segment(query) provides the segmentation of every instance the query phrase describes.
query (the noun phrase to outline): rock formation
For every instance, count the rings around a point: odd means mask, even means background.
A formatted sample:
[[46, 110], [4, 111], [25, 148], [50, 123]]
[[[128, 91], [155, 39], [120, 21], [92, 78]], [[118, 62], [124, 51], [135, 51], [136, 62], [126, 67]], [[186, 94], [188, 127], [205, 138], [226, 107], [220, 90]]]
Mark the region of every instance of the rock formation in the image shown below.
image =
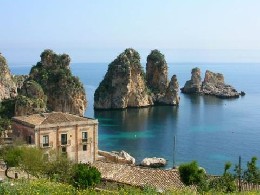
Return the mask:
[[113, 62], [109, 64], [108, 70], [104, 78], [95, 92], [94, 101], [94, 109], [114, 109], [132, 107], [141, 107], [150, 106], [156, 104], [178, 105], [179, 101], [178, 92], [178, 84], [176, 76], [174, 75], [169, 85], [168, 78], [168, 67], [163, 55], [157, 50], [153, 50], [147, 58], [146, 72], [146, 77], [141, 65], [139, 53], [132, 49], [127, 49], [117, 57]]
[[203, 82], [202, 83], [202, 91], [204, 94], [211, 95], [215, 95], [216, 97], [223, 98], [228, 98], [239, 97], [240, 94], [238, 93], [236, 89], [229, 85], [225, 84], [223, 75], [219, 73], [214, 73], [207, 70], [205, 74], [205, 77]]
[[135, 107], [142, 107], [146, 106], [153, 105], [152, 97], [148, 94], [148, 89], [146, 85], [145, 79], [145, 75], [142, 68], [140, 61], [140, 57], [138, 53], [133, 49], [127, 49], [117, 57], [113, 62], [109, 64], [108, 70], [104, 78], [95, 92], [94, 97], [94, 109], [105, 109]]
[[[85, 92], [83, 85], [77, 77], [73, 76], [70, 70], [69, 65], [70, 61], [70, 57], [66, 54], [58, 55], [51, 50], [45, 50], [41, 55], [41, 61], [34, 66], [32, 68], [30, 72], [29, 77], [25, 83], [26, 83], [21, 89], [21, 94], [20, 94], [16, 104], [16, 109], [15, 113], [18, 115], [25, 114], [31, 114], [40, 112], [46, 110], [50, 111], [63, 112], [67, 112], [78, 115], [83, 116], [87, 104]], [[31, 110], [25, 107], [32, 104], [33, 108]]]
[[118, 163], [123, 164], [129, 164], [134, 165], [135, 163], [135, 158], [133, 157], [129, 154], [123, 150], [119, 152], [114, 151], [110, 152], [99, 150], [98, 149], [98, 154], [101, 156], [98, 158], [102, 159], [101, 157], [103, 157], [103, 161], [104, 160], [110, 162]]
[[17, 88], [12, 76], [9, 69], [5, 58], [0, 54], [0, 102], [3, 100], [16, 97], [17, 95]]
[[165, 93], [166, 90], [168, 86], [168, 67], [163, 54], [162, 54], [157, 50], [152, 50], [150, 54], [147, 56], [146, 71], [146, 76], [147, 84], [149, 88], [152, 92], [156, 94], [161, 93]]
[[158, 158], [154, 157], [152, 158], [146, 158], [142, 160], [141, 165], [141, 166], [150, 167], [156, 168], [158, 167], [162, 167], [166, 165], [167, 161], [163, 158]]
[[187, 81], [184, 87], [180, 89], [183, 93], [187, 93], [190, 94], [195, 93], [209, 95], [213, 95], [220, 98], [234, 98], [239, 97], [240, 94], [233, 87], [229, 85], [225, 84], [223, 75], [219, 73], [214, 73], [210, 71], [206, 71], [204, 80], [201, 84], [200, 68], [194, 68], [193, 70], [192, 68], [192, 73], [191, 80]]
[[193, 68], [191, 74], [192, 74], [191, 76], [191, 80], [187, 81], [186, 82], [184, 87], [182, 89], [181, 87], [181, 92], [186, 93], [200, 93], [201, 91], [201, 73], [199, 68]]
[[17, 116], [33, 114], [38, 113], [46, 112], [46, 108], [47, 98], [43, 91], [42, 87], [36, 82], [32, 80], [27, 80], [29, 81], [25, 81], [19, 92], [19, 94], [16, 101], [15, 108], [15, 115]]

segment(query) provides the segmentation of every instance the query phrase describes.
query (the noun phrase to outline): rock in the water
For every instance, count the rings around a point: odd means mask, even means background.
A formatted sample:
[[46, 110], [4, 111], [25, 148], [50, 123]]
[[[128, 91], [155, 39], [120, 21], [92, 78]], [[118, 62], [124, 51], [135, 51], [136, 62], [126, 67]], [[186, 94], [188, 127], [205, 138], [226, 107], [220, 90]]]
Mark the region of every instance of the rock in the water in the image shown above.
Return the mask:
[[147, 56], [146, 71], [146, 78], [148, 87], [152, 92], [156, 94], [159, 93], [165, 93], [166, 90], [168, 86], [168, 67], [165, 59], [163, 54], [159, 53], [161, 52], [157, 50], [152, 50], [150, 54]]
[[3, 100], [13, 98], [17, 96], [17, 88], [12, 76], [8, 67], [6, 59], [0, 54], [0, 102]]
[[213, 95], [220, 98], [230, 98], [239, 97], [239, 93], [236, 90], [236, 89], [229, 85], [225, 84], [223, 75], [219, 73], [214, 73], [210, 71], [207, 70], [205, 74], [205, 77], [203, 82], [202, 83], [202, 92], [207, 95]]
[[147, 58], [146, 71], [147, 71], [146, 76], [141, 65], [139, 53], [132, 49], [127, 49], [122, 53], [110, 64], [107, 72], [104, 78], [95, 92], [94, 99], [94, 109], [120, 109], [130, 107], [144, 107], [157, 104], [178, 105], [179, 101], [178, 90], [178, 84], [176, 76], [174, 76], [169, 84], [168, 79], [168, 67], [163, 55], [157, 50], [151, 51]]
[[187, 81], [186, 82], [184, 87], [182, 89], [181, 87], [181, 92], [190, 94], [193, 93], [200, 93], [201, 91], [201, 73], [199, 68], [193, 68], [191, 74], [192, 74], [191, 76], [191, 80]]
[[166, 161], [164, 158], [158, 158], [154, 157], [152, 158], [146, 158], [142, 160], [141, 165], [143, 166], [156, 168], [157, 167], [161, 167], [165, 166], [167, 162]]
[[178, 97], [179, 86], [176, 75], [173, 75], [169, 84], [166, 91], [165, 95], [160, 99], [157, 101], [161, 104], [172, 105], [178, 105], [180, 100], [179, 95]]
[[187, 81], [184, 87], [180, 89], [183, 93], [187, 93], [191, 94], [195, 93], [199, 94], [212, 95], [221, 98], [234, 98], [239, 97], [240, 94], [238, 93], [236, 89], [229, 85], [225, 84], [223, 75], [219, 73], [214, 73], [210, 71], [206, 71], [204, 80], [201, 84], [200, 69], [198, 68], [194, 68], [193, 70], [192, 68], [192, 73], [191, 80]]
[[148, 91], [145, 80], [145, 75], [142, 68], [140, 61], [140, 57], [137, 51], [133, 49], [127, 49], [117, 57], [113, 62], [109, 64], [108, 70], [103, 80], [98, 87], [95, 92], [94, 97], [94, 109], [120, 109], [130, 107], [143, 107], [148, 106], [153, 104], [151, 96], [147, 93]]
[[125, 164], [129, 164], [134, 165], [135, 163], [135, 158], [133, 157], [129, 154], [123, 150], [119, 152], [114, 151], [110, 152], [99, 150], [98, 153], [100, 156], [104, 157], [106, 161], [117, 163]]
[[39, 84], [43, 88], [44, 93], [47, 97], [47, 109], [50, 111], [62, 112], [66, 112], [78, 115], [83, 116], [87, 105], [85, 90], [83, 85], [77, 77], [73, 76], [69, 68], [70, 58], [67, 54], [58, 55], [51, 50], [45, 50], [41, 55], [41, 61], [36, 64], [31, 70], [29, 77], [29, 80], [33, 80]]

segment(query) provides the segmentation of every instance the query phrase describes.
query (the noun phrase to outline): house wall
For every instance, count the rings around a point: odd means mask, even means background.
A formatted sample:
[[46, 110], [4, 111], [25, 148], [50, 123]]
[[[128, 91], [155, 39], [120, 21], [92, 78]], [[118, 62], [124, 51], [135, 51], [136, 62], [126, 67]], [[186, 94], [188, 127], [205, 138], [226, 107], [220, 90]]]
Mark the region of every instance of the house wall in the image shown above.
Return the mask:
[[13, 135], [14, 139], [20, 139], [24, 140], [28, 145], [28, 137], [31, 136], [31, 144], [35, 144], [35, 131], [33, 127], [27, 126], [23, 124], [19, 123], [15, 121], [13, 121], [12, 124]]
[[[98, 137], [97, 130], [97, 124], [89, 124], [71, 125], [67, 126], [63, 124], [62, 126], [52, 127], [48, 127], [40, 126], [36, 131], [36, 145], [41, 148], [47, 153], [51, 150], [55, 150], [62, 153], [62, 147], [66, 147], [67, 157], [75, 162], [89, 163], [93, 163], [93, 162], [97, 157], [98, 148], [97, 135]], [[49, 135], [49, 139], [50, 147], [42, 147], [43, 139], [43, 135]], [[68, 145], [61, 146], [61, 134], [67, 134]], [[82, 132], [88, 132], [88, 138], [87, 142], [82, 142]], [[86, 145], [87, 149], [86, 151], [83, 151], [83, 145]]]

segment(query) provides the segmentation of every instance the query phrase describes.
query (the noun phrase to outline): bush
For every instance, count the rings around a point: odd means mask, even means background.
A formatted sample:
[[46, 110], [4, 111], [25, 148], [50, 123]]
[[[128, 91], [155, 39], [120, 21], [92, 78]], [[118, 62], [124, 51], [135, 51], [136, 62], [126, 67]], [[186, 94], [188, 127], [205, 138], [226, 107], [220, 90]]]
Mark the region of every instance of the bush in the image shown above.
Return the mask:
[[88, 164], [75, 164], [73, 168], [73, 175], [71, 183], [74, 187], [76, 187], [80, 189], [85, 189], [89, 187], [92, 187], [101, 182], [101, 174], [96, 168], [91, 166]]
[[181, 177], [181, 181], [186, 185], [197, 185], [202, 183], [205, 182], [206, 178], [206, 175], [204, 170], [198, 166], [197, 162], [195, 161], [190, 162], [192, 163], [188, 163], [180, 165], [179, 169], [180, 177]]

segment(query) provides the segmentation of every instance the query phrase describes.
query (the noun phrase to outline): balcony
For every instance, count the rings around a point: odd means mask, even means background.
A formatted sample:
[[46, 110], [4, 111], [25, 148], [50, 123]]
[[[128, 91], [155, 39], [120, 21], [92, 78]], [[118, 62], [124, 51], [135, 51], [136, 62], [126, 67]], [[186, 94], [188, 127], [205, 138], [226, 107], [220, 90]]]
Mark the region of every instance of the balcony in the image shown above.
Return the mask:
[[81, 144], [87, 144], [92, 143], [92, 138], [88, 138], [84, 139], [81, 139]]
[[67, 146], [71, 145], [71, 140], [62, 140], [64, 141], [59, 141], [58, 145], [59, 143], [59, 146]]
[[48, 142], [50, 143], [40, 143], [40, 147], [43, 148], [48, 148], [53, 147], [53, 142]]

